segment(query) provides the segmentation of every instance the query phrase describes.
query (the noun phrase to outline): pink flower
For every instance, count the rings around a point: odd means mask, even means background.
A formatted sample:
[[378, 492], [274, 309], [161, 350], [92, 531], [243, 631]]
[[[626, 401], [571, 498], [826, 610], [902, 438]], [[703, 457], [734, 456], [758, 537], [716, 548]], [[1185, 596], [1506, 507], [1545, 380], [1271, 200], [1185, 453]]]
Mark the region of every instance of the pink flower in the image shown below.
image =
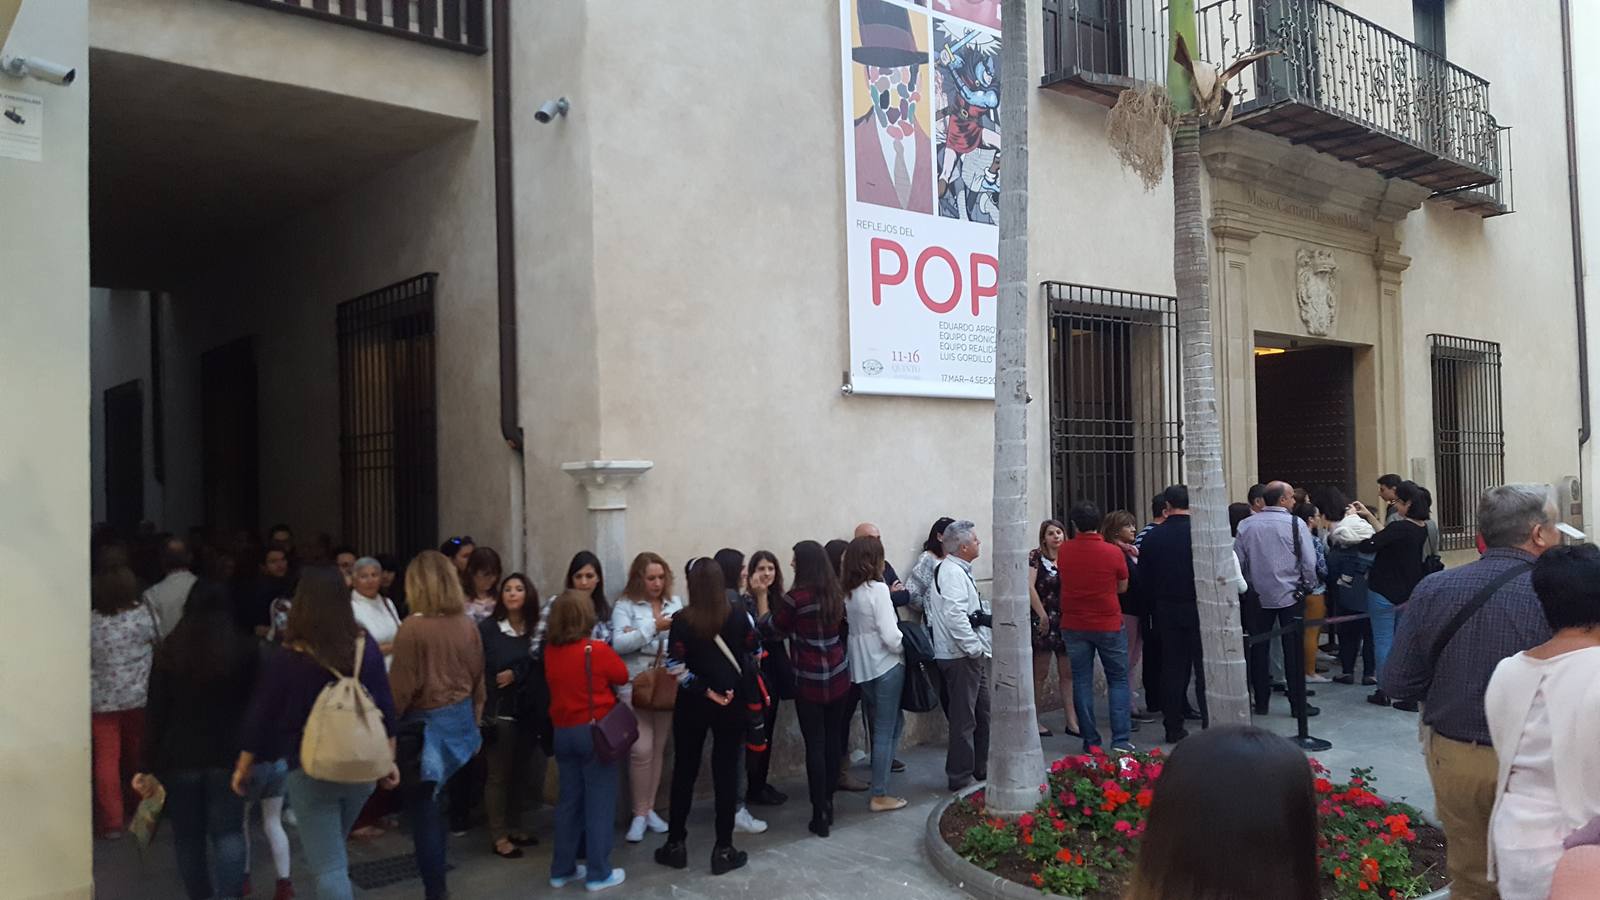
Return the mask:
[[1133, 824], [1126, 820], [1118, 820], [1113, 827], [1115, 831], [1123, 834], [1127, 834], [1133, 830]]

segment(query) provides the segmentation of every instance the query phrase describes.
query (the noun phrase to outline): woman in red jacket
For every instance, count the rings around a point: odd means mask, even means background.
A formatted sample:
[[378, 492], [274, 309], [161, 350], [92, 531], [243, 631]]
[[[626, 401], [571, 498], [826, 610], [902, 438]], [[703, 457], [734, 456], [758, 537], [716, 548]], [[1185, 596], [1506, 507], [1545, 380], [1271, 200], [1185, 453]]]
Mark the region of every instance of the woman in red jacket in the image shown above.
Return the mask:
[[[554, 731], [554, 751], [559, 770], [559, 794], [555, 818], [555, 836], [550, 883], [555, 888], [583, 879], [591, 892], [623, 883], [625, 871], [610, 865], [619, 770], [616, 762], [602, 762], [595, 756], [589, 724], [604, 717], [618, 702], [613, 688], [628, 683], [627, 666], [611, 647], [590, 637], [596, 622], [593, 604], [587, 592], [568, 590], [554, 602], [548, 614], [544, 660], [550, 698], [549, 712]], [[576, 862], [581, 837], [586, 847], [585, 866]]]

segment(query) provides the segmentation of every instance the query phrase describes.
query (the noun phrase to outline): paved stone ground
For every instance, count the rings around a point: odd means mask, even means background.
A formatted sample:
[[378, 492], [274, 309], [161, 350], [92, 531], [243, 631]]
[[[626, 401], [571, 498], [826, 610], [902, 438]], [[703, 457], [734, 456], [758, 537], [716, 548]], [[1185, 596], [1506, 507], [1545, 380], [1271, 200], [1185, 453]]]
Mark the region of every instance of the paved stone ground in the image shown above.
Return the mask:
[[[718, 878], [709, 875], [711, 808], [709, 799], [698, 802], [690, 820], [690, 869], [681, 872], [657, 866], [649, 856], [662, 837], [654, 834], [637, 846], [619, 841], [613, 862], [628, 871], [627, 884], [609, 894], [642, 900], [708, 900], [758, 894], [805, 900], [869, 897], [940, 898], [965, 896], [935, 875], [924, 860], [921, 842], [926, 815], [945, 794], [941, 747], [915, 747], [901, 752], [909, 771], [895, 777], [894, 790], [912, 801], [907, 809], [883, 815], [867, 812], [864, 795], [837, 795], [837, 821], [829, 840], [815, 838], [804, 827], [809, 817], [803, 782], [779, 784], [792, 798], [783, 808], [758, 810], [772, 826], [764, 835], [736, 835], [736, 844], [751, 853], [748, 867]], [[1433, 797], [1417, 744], [1417, 716], [1364, 703], [1368, 687], [1319, 684], [1314, 701], [1324, 712], [1311, 721], [1311, 734], [1331, 740], [1335, 747], [1316, 756], [1337, 773], [1356, 765], [1374, 768], [1382, 793], [1410, 801], [1432, 816]], [[489, 900], [581, 894], [573, 887], [560, 892], [549, 889], [549, 811], [534, 820], [535, 831], [546, 839], [522, 860], [504, 861], [490, 854], [482, 831], [450, 841], [452, 895]], [[183, 897], [168, 835], [164, 834], [144, 861], [131, 841], [97, 842], [95, 849], [96, 894], [103, 900]], [[393, 833], [375, 841], [351, 843], [352, 862], [409, 853], [409, 839]], [[1060, 735], [1059, 712], [1046, 721], [1057, 733], [1043, 742], [1048, 760], [1082, 750], [1077, 741]], [[271, 895], [270, 862], [259, 834], [254, 842], [256, 896]], [[357, 891], [357, 898], [412, 900], [420, 895], [420, 883], [412, 881], [375, 891]], [[1293, 735], [1296, 723], [1286, 715], [1287, 701], [1277, 696], [1272, 714], [1257, 723]], [[1134, 739], [1143, 748], [1159, 733], [1159, 726], [1147, 725]], [[311, 897], [311, 886], [300, 880], [301, 896]]]

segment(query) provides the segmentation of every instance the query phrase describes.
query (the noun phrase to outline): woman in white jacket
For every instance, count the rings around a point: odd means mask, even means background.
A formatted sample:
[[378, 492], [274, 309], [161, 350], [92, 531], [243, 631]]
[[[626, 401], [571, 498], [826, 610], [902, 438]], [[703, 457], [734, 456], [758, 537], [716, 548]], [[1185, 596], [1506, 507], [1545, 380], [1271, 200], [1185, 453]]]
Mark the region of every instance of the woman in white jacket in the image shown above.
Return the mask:
[[1551, 895], [1552, 878], [1568, 837], [1600, 815], [1600, 696], [1600, 548], [1588, 544], [1553, 548], [1542, 555], [1532, 574], [1533, 586], [1554, 636], [1548, 642], [1500, 661], [1485, 692], [1485, 713], [1498, 761], [1496, 800], [1490, 820], [1489, 874], [1503, 900], [1544, 900]]
[[[660, 555], [646, 551], [637, 555], [631, 565], [626, 586], [614, 606], [611, 615], [612, 646], [627, 664], [630, 680], [655, 665], [664, 665], [664, 652], [672, 616], [683, 608], [682, 600], [671, 592], [673, 578], [671, 569]], [[665, 746], [671, 731], [672, 710], [644, 710], [633, 706], [631, 682], [619, 691], [620, 698], [634, 709], [639, 735], [630, 751], [630, 781], [633, 817], [625, 838], [634, 844], [642, 841], [646, 830], [664, 834], [669, 826], [653, 809], [661, 778]]]
[[900, 700], [906, 674], [901, 631], [888, 586], [883, 581], [884, 551], [879, 537], [856, 537], [848, 546], [843, 559], [846, 621], [850, 622], [847, 655], [852, 683], [858, 684], [871, 727], [871, 779], [869, 808], [874, 812], [896, 810], [907, 806], [907, 800], [888, 795], [888, 782], [904, 720]]

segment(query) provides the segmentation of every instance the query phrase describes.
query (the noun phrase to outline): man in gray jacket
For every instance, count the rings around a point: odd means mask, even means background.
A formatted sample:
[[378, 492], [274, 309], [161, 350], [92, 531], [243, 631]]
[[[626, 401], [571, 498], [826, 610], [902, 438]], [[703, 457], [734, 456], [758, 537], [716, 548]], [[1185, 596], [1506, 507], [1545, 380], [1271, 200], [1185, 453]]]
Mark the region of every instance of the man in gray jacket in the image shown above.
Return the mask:
[[927, 620], [932, 634], [934, 655], [948, 692], [949, 738], [946, 763], [948, 786], [956, 792], [977, 781], [986, 780], [989, 737], [989, 698], [988, 669], [992, 654], [990, 610], [980, 596], [971, 572], [971, 562], [979, 556], [980, 544], [973, 522], [962, 520], [949, 524], [942, 533], [946, 558], [935, 568], [934, 589], [928, 596]]

